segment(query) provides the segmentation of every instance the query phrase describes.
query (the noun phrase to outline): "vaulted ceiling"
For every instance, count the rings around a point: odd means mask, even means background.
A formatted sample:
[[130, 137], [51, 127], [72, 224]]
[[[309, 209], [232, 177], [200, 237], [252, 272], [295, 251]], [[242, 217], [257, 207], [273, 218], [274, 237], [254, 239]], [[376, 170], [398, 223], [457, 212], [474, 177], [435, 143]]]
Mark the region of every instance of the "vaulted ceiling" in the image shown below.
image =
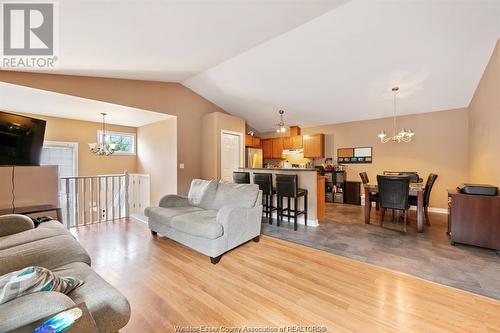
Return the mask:
[[400, 85], [399, 113], [406, 114], [467, 107], [500, 35], [500, 1], [490, 0], [423, 0], [417, 1], [343, 0], [163, 1], [75, 1], [59, 1], [60, 32], [58, 68], [51, 72], [56, 73], [180, 82], [231, 113], [247, 119], [250, 125], [261, 131], [271, 130], [278, 119], [277, 109], [286, 109], [285, 122], [305, 126], [385, 117], [392, 114], [391, 86]]

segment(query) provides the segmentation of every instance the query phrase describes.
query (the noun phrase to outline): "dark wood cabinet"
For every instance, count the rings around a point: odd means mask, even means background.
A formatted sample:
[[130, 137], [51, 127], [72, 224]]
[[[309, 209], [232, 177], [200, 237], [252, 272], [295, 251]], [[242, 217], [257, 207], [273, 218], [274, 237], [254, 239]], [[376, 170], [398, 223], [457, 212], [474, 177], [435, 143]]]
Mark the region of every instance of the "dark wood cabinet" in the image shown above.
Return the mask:
[[494, 196], [473, 195], [460, 193], [455, 190], [448, 190], [450, 215], [449, 218], [449, 228], [452, 244], [459, 243], [484, 247], [493, 249], [500, 250], [500, 195]]

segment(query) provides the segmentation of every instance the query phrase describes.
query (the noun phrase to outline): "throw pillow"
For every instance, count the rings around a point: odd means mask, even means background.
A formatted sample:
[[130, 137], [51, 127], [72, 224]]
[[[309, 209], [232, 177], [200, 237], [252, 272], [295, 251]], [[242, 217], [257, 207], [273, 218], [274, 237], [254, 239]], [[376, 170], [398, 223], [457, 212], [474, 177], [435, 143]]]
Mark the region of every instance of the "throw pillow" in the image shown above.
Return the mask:
[[67, 294], [84, 283], [82, 280], [72, 277], [58, 277], [51, 271], [43, 267], [31, 266], [18, 271], [16, 271], [0, 276], [0, 304], [2, 304], [19, 297], [29, 294], [42, 291], [55, 291]]

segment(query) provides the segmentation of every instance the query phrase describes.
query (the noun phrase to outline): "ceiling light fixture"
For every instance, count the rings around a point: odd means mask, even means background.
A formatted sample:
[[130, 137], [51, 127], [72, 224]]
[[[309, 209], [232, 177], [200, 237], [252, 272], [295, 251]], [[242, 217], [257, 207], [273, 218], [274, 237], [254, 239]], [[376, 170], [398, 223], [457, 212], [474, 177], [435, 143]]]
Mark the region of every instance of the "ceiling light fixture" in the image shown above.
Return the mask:
[[390, 137], [388, 137], [384, 129], [381, 133], [377, 135], [382, 143], [393, 142], [398, 143], [405, 142], [410, 142], [415, 134], [411, 129], [402, 128], [397, 134], [395, 129], [397, 128], [396, 121], [396, 108], [397, 94], [400, 88], [396, 86], [392, 88], [394, 95], [394, 102], [393, 125], [393, 135]]
[[90, 143], [88, 144], [91, 152], [97, 155], [102, 156], [108, 156], [114, 153], [116, 149], [116, 144], [112, 143], [107, 144], [106, 140], [105, 123], [105, 119], [106, 113], [101, 113], [102, 117], [102, 131], [99, 136], [99, 142], [95, 143]]
[[279, 110], [280, 120], [278, 124], [276, 124], [277, 127], [276, 132], [282, 134], [286, 132], [287, 128], [285, 125], [283, 116], [285, 111], [283, 110]]

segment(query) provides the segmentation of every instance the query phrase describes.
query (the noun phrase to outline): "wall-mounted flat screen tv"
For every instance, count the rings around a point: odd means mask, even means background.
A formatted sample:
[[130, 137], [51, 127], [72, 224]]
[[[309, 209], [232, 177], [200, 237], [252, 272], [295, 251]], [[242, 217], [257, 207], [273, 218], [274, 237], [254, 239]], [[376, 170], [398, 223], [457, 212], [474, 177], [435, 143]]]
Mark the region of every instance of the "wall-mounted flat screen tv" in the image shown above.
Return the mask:
[[46, 121], [10, 113], [0, 111], [0, 165], [40, 166], [40, 158], [43, 145]]

